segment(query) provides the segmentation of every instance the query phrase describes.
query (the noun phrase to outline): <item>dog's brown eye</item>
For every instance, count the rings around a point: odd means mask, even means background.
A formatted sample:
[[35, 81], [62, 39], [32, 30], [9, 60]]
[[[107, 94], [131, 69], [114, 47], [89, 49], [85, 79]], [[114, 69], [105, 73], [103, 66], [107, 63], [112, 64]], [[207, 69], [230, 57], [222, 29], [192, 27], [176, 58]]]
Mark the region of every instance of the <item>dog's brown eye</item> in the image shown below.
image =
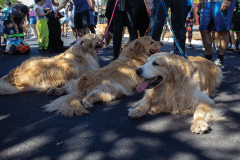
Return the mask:
[[159, 66], [159, 64], [155, 62], [153, 62], [152, 65]]
[[150, 42], [150, 44], [153, 44], [153, 42]]

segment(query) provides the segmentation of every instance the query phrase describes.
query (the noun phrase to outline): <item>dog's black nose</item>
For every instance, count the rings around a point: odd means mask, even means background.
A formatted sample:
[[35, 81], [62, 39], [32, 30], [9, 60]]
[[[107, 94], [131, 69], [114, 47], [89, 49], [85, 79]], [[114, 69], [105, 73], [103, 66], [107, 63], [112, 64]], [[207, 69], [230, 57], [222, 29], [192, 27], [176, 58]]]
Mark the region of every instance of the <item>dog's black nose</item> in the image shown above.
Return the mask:
[[136, 70], [136, 74], [139, 75], [143, 72], [141, 68], [137, 68]]

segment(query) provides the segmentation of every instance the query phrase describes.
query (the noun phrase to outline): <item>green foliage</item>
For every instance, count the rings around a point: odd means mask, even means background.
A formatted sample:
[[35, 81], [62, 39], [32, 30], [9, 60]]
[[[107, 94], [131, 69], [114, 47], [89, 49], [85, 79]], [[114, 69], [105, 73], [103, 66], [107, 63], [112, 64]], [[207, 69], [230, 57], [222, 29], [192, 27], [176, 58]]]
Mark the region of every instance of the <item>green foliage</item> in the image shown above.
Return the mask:
[[5, 6], [7, 1], [11, 1], [12, 3], [12, 7], [16, 2], [20, 2], [22, 1], [14, 0], [0, 0], [0, 7], [4, 8], [4, 4]]

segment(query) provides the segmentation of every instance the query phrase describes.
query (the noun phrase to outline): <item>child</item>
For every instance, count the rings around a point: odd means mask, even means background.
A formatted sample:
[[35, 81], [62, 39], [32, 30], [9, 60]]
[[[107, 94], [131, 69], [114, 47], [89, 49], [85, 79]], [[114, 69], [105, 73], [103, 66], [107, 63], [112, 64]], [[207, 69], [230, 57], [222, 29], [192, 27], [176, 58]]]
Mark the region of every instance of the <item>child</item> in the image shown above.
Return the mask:
[[47, 49], [49, 41], [49, 33], [47, 21], [45, 16], [51, 12], [51, 10], [47, 11], [47, 13], [44, 13], [44, 11], [42, 7], [41, 6], [45, 4], [46, 0], [35, 0], [36, 5], [34, 11], [35, 11], [35, 15], [37, 20], [37, 27], [38, 39], [39, 47], [38, 45], [39, 52], [40, 54], [50, 52]]
[[28, 23], [30, 23], [30, 27], [32, 31], [33, 35], [34, 36], [29, 39], [37, 39], [37, 36], [36, 23], [37, 22], [34, 9], [34, 4], [30, 4], [29, 6], [30, 10], [29, 8], [29, 13], [30, 19], [29, 17], [30, 22]]
[[5, 20], [4, 23], [5, 28], [3, 30], [3, 35], [6, 36], [7, 42], [6, 48], [6, 52], [9, 52], [10, 46], [12, 42], [12, 40], [16, 40], [16, 38], [8, 38], [9, 35], [12, 35], [16, 33], [16, 31], [13, 24], [14, 22], [10, 20]]
[[64, 16], [61, 20], [62, 26], [62, 36], [67, 36], [67, 31], [68, 17], [68, 11], [66, 8], [64, 11]]

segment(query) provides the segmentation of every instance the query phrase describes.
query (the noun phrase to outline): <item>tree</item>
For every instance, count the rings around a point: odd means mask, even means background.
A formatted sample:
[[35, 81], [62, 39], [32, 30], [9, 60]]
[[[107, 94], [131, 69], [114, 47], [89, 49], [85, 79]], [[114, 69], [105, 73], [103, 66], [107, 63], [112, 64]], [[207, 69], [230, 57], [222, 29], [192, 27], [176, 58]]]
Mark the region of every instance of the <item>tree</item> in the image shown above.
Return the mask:
[[4, 8], [4, 4], [5, 6], [7, 1], [11, 1], [12, 3], [12, 7], [16, 2], [20, 2], [22, 1], [14, 0], [0, 0], [0, 7]]

